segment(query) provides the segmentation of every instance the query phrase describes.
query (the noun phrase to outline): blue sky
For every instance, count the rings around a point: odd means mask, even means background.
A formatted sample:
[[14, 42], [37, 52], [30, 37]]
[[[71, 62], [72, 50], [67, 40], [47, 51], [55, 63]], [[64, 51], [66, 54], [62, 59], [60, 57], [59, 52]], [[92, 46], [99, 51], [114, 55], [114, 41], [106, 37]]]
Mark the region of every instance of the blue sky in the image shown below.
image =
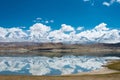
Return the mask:
[[59, 29], [61, 24], [67, 24], [73, 26], [73, 27], [84, 26], [85, 29], [90, 29], [103, 22], [109, 24], [107, 25], [111, 28], [118, 28], [119, 30], [120, 24], [120, 0], [0, 0], [0, 26], [9, 28], [10, 27], [18, 27], [25, 26], [27, 30], [30, 26], [31, 26], [37, 22], [40, 22], [47, 25], [51, 26], [52, 29]]

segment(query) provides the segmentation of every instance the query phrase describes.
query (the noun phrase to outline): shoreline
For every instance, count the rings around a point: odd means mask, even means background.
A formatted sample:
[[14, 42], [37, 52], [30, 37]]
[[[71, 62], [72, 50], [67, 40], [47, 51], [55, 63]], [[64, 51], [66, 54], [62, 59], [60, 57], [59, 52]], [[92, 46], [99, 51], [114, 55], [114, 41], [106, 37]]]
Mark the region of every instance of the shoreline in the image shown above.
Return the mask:
[[[96, 70], [95, 70], [88, 72], [83, 72], [75, 74], [69, 74], [72, 75], [93, 75], [104, 74], [108, 74], [120, 72], [120, 71], [109, 69], [107, 67], [103, 67], [103, 68]], [[63, 76], [64, 76], [64, 75], [63, 74]]]
[[[120, 71], [111, 69], [108, 68], [108, 66], [117, 62], [120, 62], [120, 60], [111, 60], [107, 61], [107, 63], [103, 65], [100, 69], [89, 71], [91, 72], [81, 72], [74, 74], [61, 75], [63, 76], [72, 75], [70, 76], [81, 75], [95, 75], [106, 74], [119, 73], [120, 73]], [[119, 65], [120, 65], [120, 64], [119, 63]]]

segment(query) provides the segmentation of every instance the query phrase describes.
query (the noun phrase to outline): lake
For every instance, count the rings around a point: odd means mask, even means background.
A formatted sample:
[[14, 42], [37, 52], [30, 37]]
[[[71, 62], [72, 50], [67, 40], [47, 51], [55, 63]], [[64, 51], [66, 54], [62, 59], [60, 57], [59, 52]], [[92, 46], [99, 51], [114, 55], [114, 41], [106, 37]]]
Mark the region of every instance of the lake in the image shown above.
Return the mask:
[[66, 55], [68, 56], [56, 57], [50, 57], [40, 56], [36, 56], [30, 57], [32, 56], [24, 57], [6, 57], [4, 56], [0, 57], [0, 75], [56, 75], [73, 74], [83, 72], [88, 72], [94, 70], [96, 70], [102, 68], [102, 64], [103, 65], [107, 63], [107, 60], [114, 59], [120, 59], [120, 57], [112, 56], [99, 57], [97, 56], [77, 56], [69, 55], [71, 56]]

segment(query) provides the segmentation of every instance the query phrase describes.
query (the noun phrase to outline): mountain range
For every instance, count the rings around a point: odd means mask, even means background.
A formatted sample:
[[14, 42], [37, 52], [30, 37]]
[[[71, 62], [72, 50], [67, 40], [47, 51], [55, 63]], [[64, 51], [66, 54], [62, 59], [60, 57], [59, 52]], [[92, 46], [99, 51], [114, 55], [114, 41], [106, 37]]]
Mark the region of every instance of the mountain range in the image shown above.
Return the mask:
[[106, 27], [108, 25], [104, 23], [98, 24], [100, 25], [95, 26], [95, 28], [88, 30], [82, 30], [82, 27], [80, 27], [76, 29], [70, 25], [62, 24], [60, 29], [56, 30], [52, 30], [50, 26], [45, 25], [41, 23], [36, 23], [27, 30], [24, 30], [18, 27], [17, 29], [16, 27], [10, 28], [6, 28], [0, 27], [0, 42], [39, 42], [44, 43], [49, 42], [53, 42], [57, 43], [55, 42], [69, 43], [73, 44], [78, 43], [76, 44], [83, 43], [119, 43], [120, 41], [120, 30], [116, 29], [110, 29]]

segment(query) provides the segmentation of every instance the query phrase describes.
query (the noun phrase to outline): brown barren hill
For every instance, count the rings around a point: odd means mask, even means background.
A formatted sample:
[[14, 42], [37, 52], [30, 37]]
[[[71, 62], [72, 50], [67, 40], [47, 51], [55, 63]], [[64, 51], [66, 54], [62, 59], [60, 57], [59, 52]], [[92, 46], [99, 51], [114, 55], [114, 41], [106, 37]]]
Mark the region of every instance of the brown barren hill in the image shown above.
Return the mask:
[[117, 54], [119, 57], [120, 55], [120, 43], [112, 44], [99, 43], [93, 44], [71, 44], [55, 43], [42, 43], [26, 42], [0, 42], [0, 55], [6, 56], [19, 55], [17, 56], [23, 55], [21, 56], [28, 55], [41, 56], [45, 56], [52, 57], [56, 56], [60, 57], [58, 56], [71, 55], [78, 55], [76, 56], [81, 55], [101, 55], [104, 56], [102, 55], [112, 54], [110, 55], [114, 54], [112, 55]]

